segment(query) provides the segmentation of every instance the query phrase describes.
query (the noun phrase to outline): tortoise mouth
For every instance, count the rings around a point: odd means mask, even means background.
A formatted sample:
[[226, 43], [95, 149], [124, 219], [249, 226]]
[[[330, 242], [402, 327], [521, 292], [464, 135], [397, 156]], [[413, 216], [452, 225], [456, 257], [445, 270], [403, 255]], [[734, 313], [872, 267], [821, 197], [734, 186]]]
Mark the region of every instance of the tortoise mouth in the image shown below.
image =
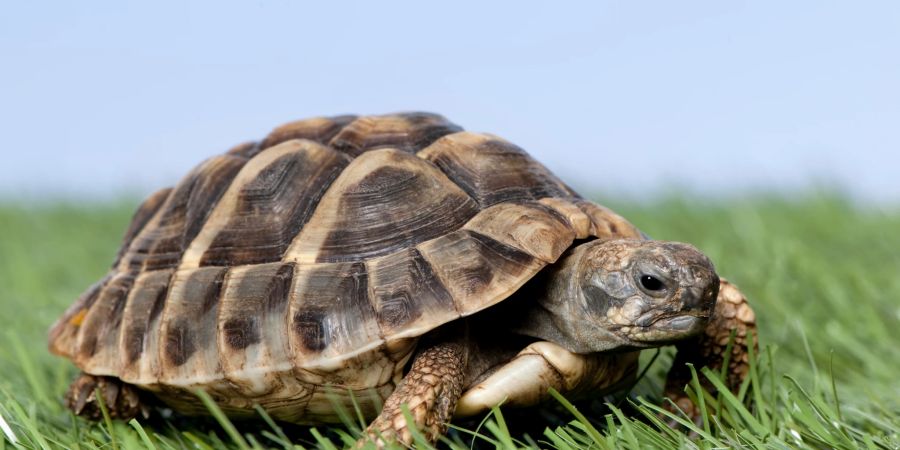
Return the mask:
[[637, 321], [638, 325], [627, 330], [626, 334], [630, 340], [643, 343], [653, 343], [675, 341], [690, 337], [702, 332], [708, 322], [708, 316], [688, 313], [671, 316], [666, 316], [656, 317], [649, 320], [645, 321], [643, 317]]

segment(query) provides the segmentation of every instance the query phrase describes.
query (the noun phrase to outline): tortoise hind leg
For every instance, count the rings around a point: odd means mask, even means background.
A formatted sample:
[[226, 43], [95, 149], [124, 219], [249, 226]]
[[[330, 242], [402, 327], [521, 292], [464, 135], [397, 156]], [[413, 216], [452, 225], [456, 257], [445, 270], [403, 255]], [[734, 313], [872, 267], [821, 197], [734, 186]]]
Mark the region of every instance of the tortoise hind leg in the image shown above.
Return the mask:
[[[439, 338], [425, 344], [415, 357], [412, 367], [395, 390], [386, 400], [381, 412], [366, 430], [366, 438], [361, 439], [356, 447], [360, 447], [370, 440], [374, 440], [378, 448], [384, 447], [387, 442], [397, 442], [404, 445], [413, 445], [413, 439], [410, 425], [421, 432], [429, 443], [434, 443], [445, 433], [466, 382], [466, 372], [469, 350], [466, 334], [462, 327], [450, 327], [450, 331], [463, 331], [455, 336], [445, 333]], [[401, 405], [406, 406], [414, 423], [408, 424]]]
[[102, 420], [102, 412], [96, 394], [100, 393], [104, 404], [111, 417], [116, 419], [129, 420], [141, 413], [146, 416], [148, 411], [141, 401], [138, 389], [132, 385], [125, 383], [118, 378], [105, 376], [98, 376], [81, 373], [71, 385], [65, 396], [65, 405], [77, 415], [94, 420]]
[[[725, 354], [732, 332], [735, 334], [724, 382], [733, 392], [737, 392], [749, 371], [749, 345], [758, 346], [755, 340], [756, 324], [755, 315], [746, 298], [735, 286], [726, 280], [721, 279], [715, 310], [708, 326], [703, 334], [678, 344], [676, 357], [668, 374], [664, 395], [696, 421], [700, 420], [700, 409], [691, 402], [684, 389], [691, 382], [691, 372], [685, 363], [691, 363], [698, 369], [705, 366], [715, 371], [721, 371], [726, 358]], [[715, 388], [700, 374], [700, 382], [707, 391], [715, 393]], [[671, 404], [667, 404], [665, 408], [675, 412]]]

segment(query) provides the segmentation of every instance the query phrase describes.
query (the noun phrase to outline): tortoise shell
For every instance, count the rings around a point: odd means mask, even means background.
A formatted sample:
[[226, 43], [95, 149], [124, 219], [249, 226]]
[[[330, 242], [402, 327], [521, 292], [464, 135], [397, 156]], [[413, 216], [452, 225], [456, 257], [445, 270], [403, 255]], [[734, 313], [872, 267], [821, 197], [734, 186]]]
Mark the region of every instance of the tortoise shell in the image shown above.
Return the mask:
[[104, 278], [85, 292], [50, 330], [50, 350], [69, 358], [87, 374], [113, 376], [152, 392], [183, 413], [202, 412], [202, 405], [184, 392], [203, 387], [231, 415], [251, 414], [256, 403], [277, 418], [306, 424], [337, 420], [333, 402], [350, 404], [351, 395], [367, 416], [393, 390], [420, 336], [445, 323], [472, 314], [504, 300], [547, 265], [553, 263], [576, 239], [639, 236], [639, 232], [621, 217], [582, 198], [520, 148], [496, 136], [467, 132], [440, 116], [426, 113], [407, 113], [382, 116], [315, 118], [282, 125], [260, 142], [240, 145], [199, 165], [174, 187], [153, 193], [136, 211], [113, 267]]

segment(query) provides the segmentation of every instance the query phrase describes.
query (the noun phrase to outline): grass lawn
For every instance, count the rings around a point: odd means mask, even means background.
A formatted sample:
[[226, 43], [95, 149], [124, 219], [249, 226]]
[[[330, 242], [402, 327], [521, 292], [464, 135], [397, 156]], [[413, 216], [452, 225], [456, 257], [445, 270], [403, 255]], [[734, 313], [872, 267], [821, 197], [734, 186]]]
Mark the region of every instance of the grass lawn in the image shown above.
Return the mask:
[[[628, 398], [620, 399], [615, 406], [579, 404], [580, 417], [561, 404], [546, 413], [525, 415], [511, 411], [493, 416], [480, 427], [477, 447], [539, 446], [543, 448], [720, 448], [725, 447], [900, 448], [900, 208], [888, 213], [853, 206], [834, 195], [812, 195], [802, 199], [788, 200], [762, 196], [700, 204], [684, 197], [637, 205], [608, 204], [655, 238], [692, 242], [713, 258], [720, 273], [738, 285], [754, 304], [760, 326], [761, 353], [746, 389], [737, 397], [726, 395], [704, 400], [709, 420], [682, 430], [671, 430], [658, 421], [655, 410], [670, 352], [663, 352]], [[94, 424], [71, 416], [59, 401], [75, 371], [71, 364], [46, 352], [46, 330], [76, 296], [107, 270], [136, 201], [123, 203], [82, 205], [47, 203], [29, 207], [8, 202], [0, 204], [0, 400], [0, 448], [166, 448], [340, 447], [353, 439], [342, 429], [283, 427], [262, 421], [243, 423], [158, 418], [139, 422]], [[473, 438], [467, 431], [459, 431], [452, 435], [451, 447], [469, 448]]]

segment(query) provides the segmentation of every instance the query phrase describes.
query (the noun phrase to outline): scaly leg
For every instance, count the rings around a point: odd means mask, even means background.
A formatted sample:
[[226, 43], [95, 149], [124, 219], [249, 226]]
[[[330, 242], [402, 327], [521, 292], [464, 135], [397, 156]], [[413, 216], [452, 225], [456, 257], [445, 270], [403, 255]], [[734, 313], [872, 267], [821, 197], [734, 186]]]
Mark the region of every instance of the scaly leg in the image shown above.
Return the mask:
[[[725, 353], [733, 329], [735, 334], [732, 350], [729, 358], [725, 381], [726, 385], [735, 393], [749, 372], [748, 351], [756, 331], [755, 315], [743, 294], [732, 284], [722, 278], [714, 313], [703, 335], [678, 344], [676, 358], [668, 374], [664, 395], [696, 421], [700, 419], [700, 409], [693, 404], [685, 392], [685, 387], [690, 383], [691, 377], [690, 369], [684, 363], [692, 363], [698, 369], [705, 366], [715, 371], [720, 371], [725, 360]], [[711, 392], [715, 392], [715, 388], [700, 374], [701, 385]], [[674, 412], [674, 408], [668, 402], [666, 408]], [[757, 349], [755, 340], [751, 344]]]
[[71, 385], [65, 396], [66, 405], [77, 415], [94, 420], [102, 420], [102, 413], [96, 395], [98, 390], [111, 417], [116, 419], [129, 420], [142, 412], [146, 417], [148, 409], [141, 403], [138, 389], [131, 385], [123, 382], [116, 377], [98, 376], [81, 373]]
[[[412, 433], [400, 405], [406, 405], [413, 421], [411, 425], [421, 432], [429, 442], [433, 443], [446, 432], [448, 424], [453, 414], [466, 382], [466, 371], [469, 349], [464, 330], [459, 335], [451, 336], [447, 333], [440, 337], [425, 344], [417, 355], [409, 372], [403, 379], [394, 392], [387, 398], [380, 414], [369, 426], [366, 431], [368, 438], [374, 440], [379, 448], [384, 446], [387, 442], [396, 442], [407, 446], [413, 443]], [[360, 440], [358, 447], [367, 441]], [[455, 328], [449, 331], [459, 330]]]

